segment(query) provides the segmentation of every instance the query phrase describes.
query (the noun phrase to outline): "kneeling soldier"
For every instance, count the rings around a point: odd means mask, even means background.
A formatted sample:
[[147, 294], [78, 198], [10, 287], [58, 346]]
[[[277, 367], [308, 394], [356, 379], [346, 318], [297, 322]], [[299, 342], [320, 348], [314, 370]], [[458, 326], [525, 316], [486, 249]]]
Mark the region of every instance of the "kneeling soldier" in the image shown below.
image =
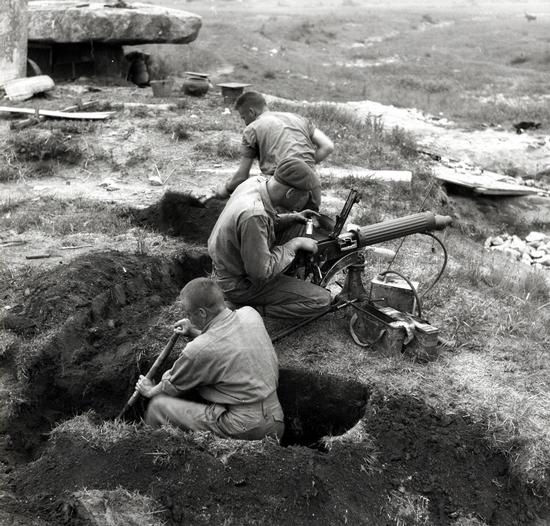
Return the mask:
[[[185, 348], [170, 370], [163, 375], [161, 382], [155, 385], [144, 376], [140, 376], [136, 388], [143, 396], [151, 398], [145, 418], [147, 424], [158, 427], [168, 422], [184, 429], [199, 431], [210, 431], [218, 436], [252, 440], [270, 436], [281, 438], [284, 430], [283, 413], [276, 392], [278, 381], [278, 359], [261, 317], [253, 308], [247, 306], [232, 312], [225, 304], [222, 292], [214, 282], [206, 278], [198, 278], [188, 283], [181, 292], [182, 303], [187, 317], [177, 322], [174, 330], [193, 339]], [[198, 402], [179, 398], [194, 390], [205, 402]]]

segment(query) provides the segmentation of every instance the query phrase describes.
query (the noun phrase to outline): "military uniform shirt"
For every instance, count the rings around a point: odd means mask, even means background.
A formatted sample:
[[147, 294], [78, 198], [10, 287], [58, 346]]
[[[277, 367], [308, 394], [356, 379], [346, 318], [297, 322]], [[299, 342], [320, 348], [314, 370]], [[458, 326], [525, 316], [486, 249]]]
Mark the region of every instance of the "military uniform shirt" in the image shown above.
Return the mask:
[[295, 251], [284, 245], [279, 246], [275, 245], [275, 222], [277, 214], [267, 194], [266, 179], [260, 176], [250, 178], [239, 185], [227, 203], [213, 229], [208, 242], [208, 251], [213, 261], [216, 277], [223, 284], [222, 288], [225, 292], [231, 289], [228, 281], [239, 282], [244, 279], [259, 285], [278, 276], [288, 267], [295, 257]]
[[244, 158], [258, 159], [261, 172], [267, 175], [273, 175], [277, 164], [287, 158], [299, 158], [314, 168], [315, 164], [315, 154], [316, 148], [312, 138], [315, 128], [311, 122], [306, 118], [296, 114], [287, 112], [275, 112], [267, 111], [259, 115], [257, 119], [248, 125], [243, 132], [241, 147], [241, 153]]
[[236, 404], [260, 402], [277, 390], [278, 378], [278, 359], [261, 317], [253, 307], [244, 307], [234, 311], [226, 309], [216, 316], [198, 337], [189, 342], [171, 369], [164, 374], [161, 382], [163, 392], [171, 396], [177, 396], [195, 388], [205, 400], [220, 404]]

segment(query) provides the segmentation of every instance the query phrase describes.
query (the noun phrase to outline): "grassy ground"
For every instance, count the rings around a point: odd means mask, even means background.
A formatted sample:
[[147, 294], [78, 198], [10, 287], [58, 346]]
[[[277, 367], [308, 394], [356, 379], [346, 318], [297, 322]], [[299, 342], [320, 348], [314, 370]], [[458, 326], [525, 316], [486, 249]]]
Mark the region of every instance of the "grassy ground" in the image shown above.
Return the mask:
[[[184, 49], [167, 46], [152, 48], [173, 71], [198, 70], [208, 72], [216, 82], [223, 79], [253, 83], [254, 89], [293, 99], [346, 101], [368, 99], [404, 107], [416, 107], [434, 114], [442, 114], [465, 125], [477, 127], [485, 124], [509, 126], [519, 120], [535, 120], [547, 127], [549, 114], [547, 77], [550, 70], [550, 43], [547, 36], [550, 22], [547, 6], [543, 2], [505, 3], [496, 8], [492, 2], [473, 2], [469, 4], [418, 2], [406, 5], [379, 6], [364, 2], [330, 2], [312, 7], [307, 1], [293, 6], [274, 2], [246, 2], [242, 4], [215, 4], [197, 1], [188, 7], [204, 17], [199, 39]], [[528, 23], [522, 12], [527, 9], [540, 13], [536, 22]], [[170, 5], [170, 0], [156, 0], [165, 5]], [[223, 75], [230, 68], [234, 71]]]

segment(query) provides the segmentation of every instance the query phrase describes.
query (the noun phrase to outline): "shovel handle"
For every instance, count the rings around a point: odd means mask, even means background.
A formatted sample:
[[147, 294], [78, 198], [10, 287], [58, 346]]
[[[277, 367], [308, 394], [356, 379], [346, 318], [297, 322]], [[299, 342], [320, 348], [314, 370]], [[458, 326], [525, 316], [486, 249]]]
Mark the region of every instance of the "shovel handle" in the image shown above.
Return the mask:
[[[179, 333], [174, 332], [170, 338], [170, 339], [164, 348], [158, 356], [153, 364], [145, 376], [151, 380], [155, 375], [160, 366], [162, 365], [172, 350], [180, 335]], [[139, 391], [136, 390], [132, 395], [123, 408], [119, 414], [116, 419], [119, 420], [124, 414], [136, 401], [140, 395]]]

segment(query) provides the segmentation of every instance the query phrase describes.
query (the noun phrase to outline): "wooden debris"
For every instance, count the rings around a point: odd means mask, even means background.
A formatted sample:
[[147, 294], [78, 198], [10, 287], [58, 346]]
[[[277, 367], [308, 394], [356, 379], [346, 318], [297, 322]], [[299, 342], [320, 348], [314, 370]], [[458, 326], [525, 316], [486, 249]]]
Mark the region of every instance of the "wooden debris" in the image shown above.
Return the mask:
[[536, 188], [518, 184], [513, 178], [489, 171], [476, 172], [463, 167], [453, 167], [440, 165], [433, 167], [434, 176], [440, 181], [470, 188], [473, 192], [477, 194], [497, 196], [519, 196], [539, 193], [542, 190]]
[[54, 82], [52, 78], [47, 75], [39, 75], [41, 76], [19, 78], [8, 81], [3, 86], [7, 98], [12, 101], [22, 101], [30, 98], [39, 93], [50, 90], [54, 88]]
[[0, 106], [0, 112], [16, 113], [23, 114], [34, 115], [38, 118], [41, 116], [59, 118], [83, 120], [104, 120], [110, 117], [115, 112], [70, 112], [50, 110], [27, 108], [20, 108], [5, 106]]
[[[20, 121], [11, 123], [10, 129], [15, 130], [22, 129], [29, 126], [33, 125], [46, 119], [46, 115], [39, 115], [37, 118], [33, 117], [28, 118]], [[93, 105], [97, 102], [95, 101], [89, 101], [79, 105], [75, 105], [69, 106], [59, 111], [66, 112], [72, 112], [76, 110], [80, 110]]]
[[164, 103], [158, 104], [144, 103], [124, 102], [122, 104], [124, 108], [142, 108], [160, 111], [168, 111], [176, 109], [177, 105], [174, 103]]
[[28, 242], [26, 241], [20, 240], [16, 240], [14, 241], [9, 241], [1, 243], [0, 242], [0, 247], [3, 248], [8, 247], [25, 245]]
[[27, 254], [26, 259], [30, 260], [35, 259], [42, 259], [49, 258], [53, 255], [51, 254], [35, 254], [31, 255], [28, 255]]

